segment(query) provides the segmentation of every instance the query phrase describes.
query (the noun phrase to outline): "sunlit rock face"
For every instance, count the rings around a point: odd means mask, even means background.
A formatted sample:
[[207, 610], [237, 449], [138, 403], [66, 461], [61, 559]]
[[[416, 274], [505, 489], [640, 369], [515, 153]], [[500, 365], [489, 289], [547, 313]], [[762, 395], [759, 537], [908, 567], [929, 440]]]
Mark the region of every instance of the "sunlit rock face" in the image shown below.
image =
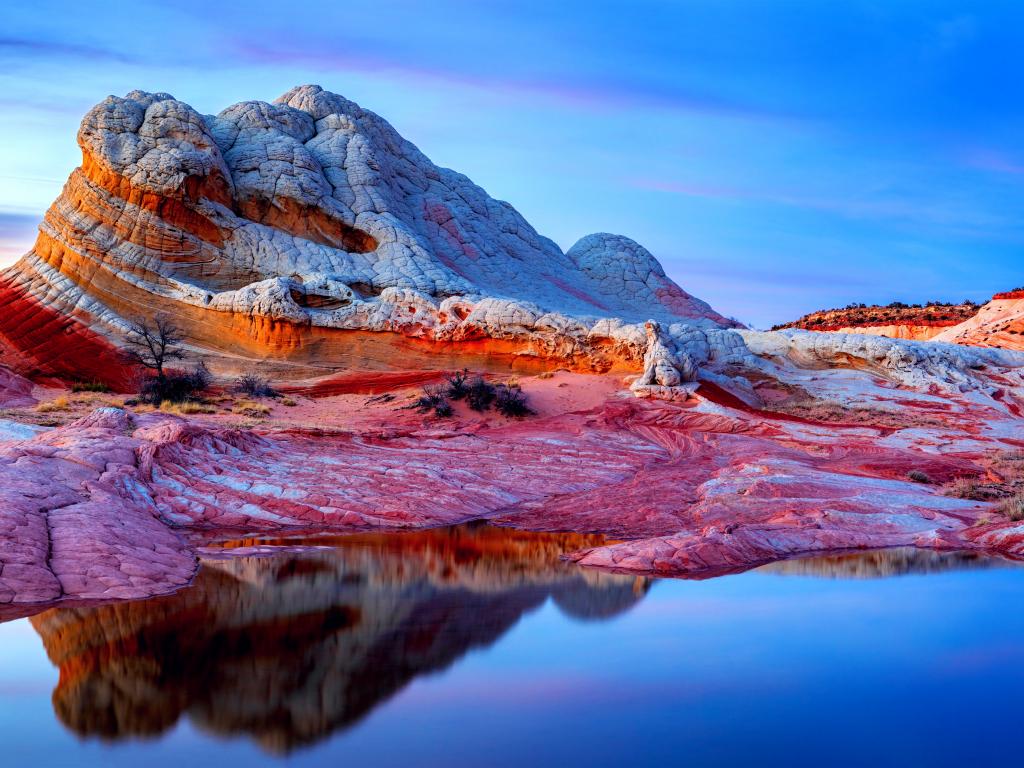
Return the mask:
[[586, 572], [560, 562], [559, 554], [600, 539], [575, 535], [531, 534], [477, 526], [389, 536], [367, 536], [334, 540], [335, 549], [265, 557], [244, 556], [254, 548], [211, 550], [193, 586], [171, 597], [91, 609], [61, 609], [39, 615], [32, 620], [61, 676], [53, 697], [58, 717], [79, 736], [113, 739], [157, 735], [185, 716], [205, 730], [227, 736], [248, 735], [270, 752], [283, 753], [324, 738], [355, 723], [418, 676], [446, 668], [470, 650], [491, 645], [523, 616], [551, 598], [569, 614], [588, 619], [607, 618], [627, 610], [645, 595], [649, 583], [644, 579]]
[[493, 199], [463, 175], [435, 165], [382, 118], [319, 86], [301, 86], [272, 102], [244, 102], [205, 116], [167, 94], [135, 92], [106, 99], [86, 114], [77, 137], [84, 159], [46, 215], [34, 249], [4, 275], [0, 290], [7, 307], [0, 329], [10, 348], [7, 363], [32, 374], [83, 375], [83, 367], [116, 379], [109, 364], [126, 322], [161, 309], [174, 315], [195, 347], [215, 360], [272, 360], [295, 375], [346, 368], [442, 368], [435, 355], [505, 368], [554, 359], [583, 370], [634, 369], [643, 355], [643, 320], [711, 327], [737, 326], [673, 284], [652, 255], [627, 237], [603, 234], [586, 236], [566, 253], [538, 233], [507, 203]]
[[994, 295], [992, 300], [981, 308], [977, 315], [956, 326], [945, 330], [935, 338], [938, 340], [987, 347], [999, 347], [1015, 350], [1024, 350], [1024, 289]]
[[973, 317], [980, 308], [974, 304], [948, 304], [932, 303], [922, 306], [909, 306], [897, 303], [889, 306], [851, 305], [847, 307], [812, 312], [792, 322], [776, 326], [773, 330], [792, 328], [821, 332], [865, 334], [920, 341], [933, 339], [949, 329]]

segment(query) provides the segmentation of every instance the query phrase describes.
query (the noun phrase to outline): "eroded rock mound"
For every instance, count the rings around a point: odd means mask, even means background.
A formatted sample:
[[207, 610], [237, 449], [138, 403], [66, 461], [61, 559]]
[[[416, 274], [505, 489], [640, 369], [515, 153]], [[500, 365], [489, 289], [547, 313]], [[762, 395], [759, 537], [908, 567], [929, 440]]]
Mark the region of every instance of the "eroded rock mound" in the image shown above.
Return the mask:
[[945, 330], [936, 338], [938, 340], [984, 347], [999, 347], [1014, 350], [1024, 350], [1024, 288], [995, 295], [991, 301], [982, 307], [976, 315], [956, 326]]
[[533, 359], [556, 359], [581, 370], [634, 370], [645, 353], [642, 321], [681, 322], [700, 327], [736, 326], [671, 281], [651, 254], [628, 238], [602, 234], [585, 237], [567, 253], [539, 234], [509, 204], [493, 199], [463, 175], [434, 165], [382, 118], [335, 94], [308, 85], [293, 89], [272, 103], [244, 102], [205, 116], [168, 94], [133, 91], [123, 98], [109, 97], [86, 114], [77, 137], [84, 159], [46, 215], [33, 250], [3, 275], [0, 291], [8, 308], [0, 322], [0, 334], [9, 349], [3, 362], [24, 374], [59, 376], [100, 376], [117, 384], [117, 346], [130, 320], [161, 310], [173, 314], [197, 352], [228, 366], [259, 360], [278, 361], [293, 377], [348, 368], [431, 368], [439, 352], [456, 364], [528, 367]]

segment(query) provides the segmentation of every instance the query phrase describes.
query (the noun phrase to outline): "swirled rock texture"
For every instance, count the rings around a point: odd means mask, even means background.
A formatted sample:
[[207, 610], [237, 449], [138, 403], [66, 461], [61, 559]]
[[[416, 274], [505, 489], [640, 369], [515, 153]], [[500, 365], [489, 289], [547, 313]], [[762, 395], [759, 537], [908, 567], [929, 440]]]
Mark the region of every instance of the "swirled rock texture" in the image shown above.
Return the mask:
[[39, 377], [99, 377], [116, 386], [126, 374], [117, 364], [116, 349], [130, 321], [161, 310], [173, 315], [196, 352], [225, 368], [266, 360], [279, 375], [305, 376], [342, 369], [435, 369], [438, 354], [458, 366], [530, 369], [555, 360], [579, 370], [637, 370], [645, 352], [644, 320], [712, 328], [737, 326], [671, 282], [653, 255], [627, 237], [603, 234], [586, 236], [567, 253], [534, 230], [508, 203], [494, 200], [465, 176], [435, 165], [380, 117], [338, 95], [307, 85], [291, 90], [272, 103], [244, 102], [205, 116], [165, 93], [130, 92], [125, 98], [109, 97], [86, 114], [77, 137], [84, 159], [44, 218], [34, 249], [0, 279], [0, 297], [8, 308], [0, 320], [0, 336], [9, 350], [2, 361], [19, 372]]
[[[183, 328], [190, 356], [208, 359], [217, 373], [260, 365], [265, 376], [296, 379], [289, 392], [330, 398], [344, 417], [333, 432], [315, 421], [286, 428], [232, 429], [219, 420], [105, 410], [41, 435], [0, 429], [0, 600], [17, 611], [59, 600], [110, 600], [171, 592], [195, 572], [195, 531], [418, 529], [485, 518], [521, 528], [606, 534], [620, 543], [583, 547], [572, 556], [586, 566], [699, 578], [834, 549], [897, 546], [983, 550], [1024, 557], [1024, 529], [986, 501], [946, 496], [941, 487], [958, 478], [989, 478], [1007, 492], [995, 460], [1023, 447], [1024, 355], [1005, 350], [854, 334], [743, 330], [672, 283], [652, 255], [630, 239], [605, 233], [587, 236], [565, 253], [463, 176], [434, 165], [381, 118], [316, 86], [302, 86], [271, 103], [246, 102], [207, 117], [165, 94], [132, 93], [103, 101], [87, 114], [78, 136], [84, 159], [46, 216], [34, 249], [0, 278], [1, 390], [25, 396], [22, 380], [99, 379], [127, 389], [132, 375], [118, 349], [130, 319], [164, 310]], [[556, 406], [527, 421], [461, 417], [441, 423], [350, 393], [407, 388], [461, 368], [551, 372], [566, 367]], [[615, 382], [596, 398], [583, 392], [598, 379]]]

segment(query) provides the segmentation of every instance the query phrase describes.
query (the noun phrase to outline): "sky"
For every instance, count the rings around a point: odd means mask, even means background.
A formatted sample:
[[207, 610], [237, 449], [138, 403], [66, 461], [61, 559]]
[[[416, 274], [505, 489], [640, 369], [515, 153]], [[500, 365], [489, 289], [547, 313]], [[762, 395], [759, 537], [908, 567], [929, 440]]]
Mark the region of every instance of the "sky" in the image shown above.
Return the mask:
[[864, 302], [986, 299], [994, 292], [1024, 285], [1024, 3], [935, 0], [803, 0], [466, 1], [284, 2], [39, 2], [0, 7], [0, 263], [9, 263], [31, 246], [37, 222], [81, 157], [74, 137], [84, 112], [107, 96], [137, 89], [168, 92], [208, 114], [247, 99], [272, 100], [295, 84], [316, 83], [382, 115], [436, 163], [463, 172], [495, 197], [511, 202], [536, 228], [566, 249], [590, 231], [624, 233], [647, 247], [683, 288], [747, 323], [761, 328], [821, 308]]

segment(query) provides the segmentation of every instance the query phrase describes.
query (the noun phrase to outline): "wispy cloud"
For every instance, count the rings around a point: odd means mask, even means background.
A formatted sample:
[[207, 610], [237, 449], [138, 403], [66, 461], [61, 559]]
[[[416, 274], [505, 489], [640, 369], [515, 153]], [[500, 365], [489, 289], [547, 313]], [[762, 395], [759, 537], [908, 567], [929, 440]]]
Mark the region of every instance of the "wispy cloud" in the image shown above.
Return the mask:
[[29, 57], [59, 57], [83, 59], [98, 62], [115, 62], [125, 64], [141, 64], [140, 58], [112, 48], [88, 45], [65, 41], [33, 38], [0, 37], [0, 55], [15, 56], [22, 59]]
[[895, 221], [946, 228], [952, 233], [964, 236], [987, 235], [998, 229], [1003, 235], [1009, 229], [1020, 233], [1021, 223], [990, 211], [935, 198], [919, 198], [908, 194], [894, 195], [881, 194], [864, 197], [816, 196], [777, 190], [763, 190], [696, 184], [649, 178], [631, 178], [626, 183], [635, 188], [731, 202], [774, 205], [820, 212], [855, 220]]
[[602, 109], [636, 106], [670, 109], [745, 120], [797, 121], [797, 116], [707, 92], [703, 93], [688, 89], [676, 82], [658, 83], [640, 78], [614, 78], [604, 74], [579, 71], [552, 71], [543, 76], [521, 76], [497, 69], [486, 72], [465, 62], [457, 66], [424, 63], [425, 59], [412, 62], [413, 57], [389, 53], [378, 45], [333, 43], [330, 47], [321, 47], [307, 39], [293, 44], [279, 38], [273, 41], [236, 38], [226, 41], [231, 54], [254, 65], [308, 68], [321, 72], [355, 72], [374, 75], [390, 75], [402, 78], [499, 92], [506, 96], [519, 96], [529, 99], [546, 98], [565, 105]]
[[1018, 160], [998, 150], [984, 149], [973, 149], [964, 153], [963, 161], [968, 167], [985, 171], [1014, 176], [1024, 175], [1024, 160]]

